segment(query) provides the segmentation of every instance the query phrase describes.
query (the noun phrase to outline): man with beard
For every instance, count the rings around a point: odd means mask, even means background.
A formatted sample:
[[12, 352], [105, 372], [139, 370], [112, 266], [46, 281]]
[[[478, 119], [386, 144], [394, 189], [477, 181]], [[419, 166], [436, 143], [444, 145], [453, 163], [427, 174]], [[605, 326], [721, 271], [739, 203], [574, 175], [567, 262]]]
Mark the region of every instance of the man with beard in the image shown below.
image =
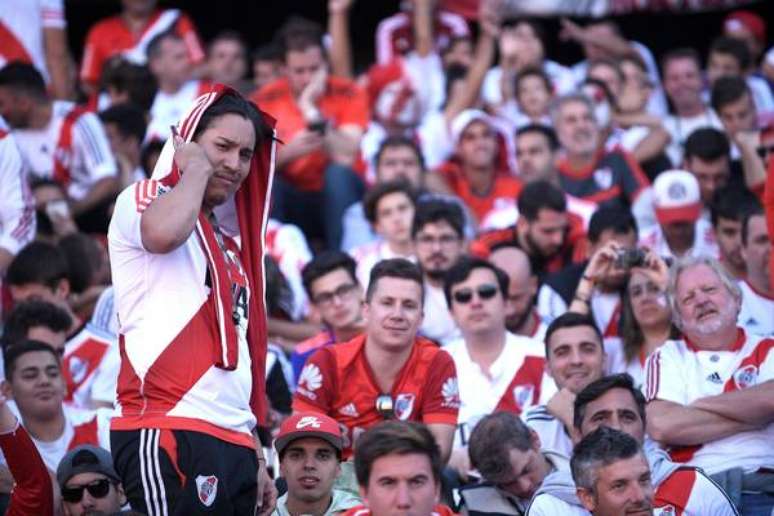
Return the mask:
[[631, 155], [617, 148], [606, 150], [591, 101], [584, 94], [573, 94], [558, 98], [552, 109], [552, 118], [563, 153], [557, 165], [561, 185], [565, 192], [573, 196], [589, 201], [630, 210], [634, 215], [640, 226], [652, 224], [653, 218], [649, 180]]
[[679, 260], [671, 267], [668, 292], [675, 323], [683, 333], [685, 339], [668, 341], [648, 358], [645, 391], [647, 401], [648, 434], [668, 449], [673, 459], [702, 469], [723, 487], [742, 514], [767, 514], [774, 506], [774, 474], [774, 448], [770, 445], [774, 439], [774, 351], [774, 339], [748, 334], [736, 325], [742, 297], [737, 284], [715, 259], [704, 257], [687, 257]]
[[651, 481], [651, 474], [647, 460], [641, 447], [633, 437], [619, 431], [604, 427], [591, 433], [576, 446], [571, 462], [571, 471], [576, 484], [577, 494], [583, 505], [593, 516], [617, 516], [623, 514], [653, 515], [654, 490]]
[[468, 440], [475, 425], [483, 416], [497, 410], [505, 410], [518, 414], [539, 401], [545, 361], [543, 348], [538, 340], [514, 335], [507, 331], [505, 325], [506, 296], [508, 291], [508, 276], [501, 270], [481, 258], [463, 258], [445, 274], [444, 292], [450, 310], [462, 333], [462, 337], [447, 344], [444, 348], [454, 360], [457, 372], [461, 405], [450, 466], [465, 480], [471, 468], [468, 453]]
[[546, 330], [546, 326], [541, 320], [535, 308], [534, 303], [537, 292], [537, 278], [533, 273], [528, 256], [524, 251], [514, 246], [505, 246], [494, 249], [489, 257], [489, 261], [508, 275], [508, 286], [506, 300], [506, 313], [505, 324], [508, 331], [516, 335], [521, 335], [541, 340]]
[[424, 309], [425, 316], [420, 329], [421, 334], [442, 344], [459, 337], [460, 332], [448, 309], [443, 292], [443, 280], [446, 273], [465, 252], [464, 224], [465, 218], [461, 207], [453, 201], [438, 199], [428, 199], [417, 202], [412, 228], [412, 235], [416, 256], [422, 270], [425, 290]]
[[298, 413], [286, 419], [282, 424], [274, 443], [279, 458], [280, 476], [287, 481], [287, 493], [277, 500], [277, 505], [271, 516], [285, 516], [305, 514], [312, 514], [324, 516], [338, 514], [360, 504], [360, 499], [349, 492], [333, 488], [334, 481], [341, 471], [340, 465], [343, 443], [340, 429], [336, 421], [322, 414], [310, 413]]
[[718, 247], [718, 257], [720, 262], [729, 273], [736, 279], [742, 279], [746, 274], [746, 266], [741, 251], [742, 246], [741, 235], [742, 221], [747, 207], [755, 205], [758, 201], [750, 191], [733, 186], [728, 186], [718, 191], [710, 207], [710, 217], [713, 230], [714, 239]]

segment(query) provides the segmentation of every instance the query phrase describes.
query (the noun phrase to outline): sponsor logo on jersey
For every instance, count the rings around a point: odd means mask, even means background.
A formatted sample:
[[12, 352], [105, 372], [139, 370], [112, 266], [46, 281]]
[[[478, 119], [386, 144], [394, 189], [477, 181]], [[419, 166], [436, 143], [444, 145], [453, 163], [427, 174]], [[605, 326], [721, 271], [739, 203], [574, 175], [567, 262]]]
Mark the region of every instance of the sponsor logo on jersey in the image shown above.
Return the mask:
[[210, 507], [214, 502], [217, 495], [218, 479], [214, 475], [206, 476], [199, 475], [195, 479], [199, 501], [206, 507]]
[[71, 356], [69, 362], [69, 367], [68, 367], [70, 375], [74, 383], [77, 384], [81, 383], [85, 378], [88, 371], [89, 362], [80, 358], [76, 356]]
[[734, 374], [734, 380], [735, 384], [738, 389], [744, 389], [752, 386], [757, 383], [758, 369], [755, 365], [747, 365], [737, 370]]
[[296, 425], [296, 429], [300, 429], [308, 427], [317, 428], [321, 428], [321, 423], [319, 419], [315, 416], [307, 416], [302, 418], [298, 421]]
[[411, 393], [406, 394], [398, 394], [395, 400], [395, 416], [400, 420], [408, 420], [412, 413], [415, 399], [415, 395]]
[[297, 390], [302, 394], [313, 400], [314, 400], [318, 397], [314, 392], [322, 386], [322, 374], [318, 366], [314, 364], [307, 364], [303, 369], [300, 375]]
[[359, 415], [354, 403], [349, 403], [341, 408], [337, 411], [342, 415], [350, 417], [358, 417]]
[[600, 189], [605, 190], [611, 188], [613, 181], [613, 171], [609, 167], [605, 167], [600, 169], [595, 170], [593, 174], [593, 178], [597, 185]]
[[534, 387], [531, 385], [518, 385], [513, 388], [512, 392], [514, 400], [516, 404], [519, 408], [523, 410], [533, 397]]
[[441, 392], [443, 399], [442, 406], [450, 408], [459, 408], [461, 404], [459, 393], [458, 381], [456, 377], [449, 377], [444, 383], [442, 387]]

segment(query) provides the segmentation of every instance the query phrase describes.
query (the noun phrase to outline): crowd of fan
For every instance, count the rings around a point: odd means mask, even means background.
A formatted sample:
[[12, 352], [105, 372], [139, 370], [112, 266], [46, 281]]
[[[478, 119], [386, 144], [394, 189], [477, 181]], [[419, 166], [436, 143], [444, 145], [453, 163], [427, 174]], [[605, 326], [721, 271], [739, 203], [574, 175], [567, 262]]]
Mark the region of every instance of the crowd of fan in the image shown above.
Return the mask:
[[262, 439], [282, 493], [276, 514], [447, 514], [452, 509], [470, 514], [609, 515], [633, 512], [695, 515], [774, 514], [774, 293], [771, 256], [774, 221], [774, 49], [766, 53], [766, 22], [750, 11], [729, 12], [705, 56], [690, 48], [673, 48], [656, 60], [644, 42], [629, 41], [613, 21], [562, 22], [560, 37], [581, 45], [586, 59], [570, 67], [547, 58], [541, 22], [507, 15], [493, 0], [482, 0], [478, 19], [468, 21], [428, 0], [416, 0], [378, 25], [375, 64], [355, 71], [349, 29], [352, 0], [329, 0], [327, 26], [294, 17], [278, 28], [271, 43], [250, 53], [240, 34], [226, 30], [202, 47], [191, 19], [176, 9], [158, 9], [153, 0], [122, 0], [122, 13], [94, 24], [88, 34], [77, 82], [64, 37], [66, 26], [61, 0], [18, 1], [10, 11], [29, 12], [37, 27], [0, 14], [28, 52], [6, 57], [0, 73], [0, 262], [3, 290], [3, 380], [0, 407], [0, 491], [12, 514], [109, 514], [129, 507], [110, 455], [109, 428], [122, 356], [105, 238], [117, 193], [150, 176], [170, 131], [213, 82], [229, 85], [276, 119], [276, 160], [265, 239], [268, 326], [267, 391], [271, 408]]

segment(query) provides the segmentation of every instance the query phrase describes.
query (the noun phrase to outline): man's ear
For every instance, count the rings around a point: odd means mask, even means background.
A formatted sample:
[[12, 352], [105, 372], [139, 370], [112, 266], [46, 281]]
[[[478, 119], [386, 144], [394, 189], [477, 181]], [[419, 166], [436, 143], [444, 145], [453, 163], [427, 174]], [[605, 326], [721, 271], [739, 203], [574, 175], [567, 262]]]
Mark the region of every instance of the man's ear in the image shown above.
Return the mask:
[[69, 280], [66, 278], [60, 279], [54, 290], [55, 295], [61, 299], [66, 300], [69, 296], [71, 291], [70, 286]]
[[539, 452], [541, 448], [541, 441], [539, 435], [533, 429], [529, 429], [530, 433], [530, 440], [532, 449], [533, 449]]
[[4, 379], [0, 384], [0, 393], [8, 400], [13, 400], [13, 390], [11, 385], [8, 379]]
[[363, 486], [361, 484], [358, 488], [359, 493], [360, 497], [363, 502], [364, 505], [368, 506], [367, 493], [367, 489]]
[[593, 513], [595, 509], [596, 505], [596, 500], [594, 494], [590, 491], [585, 488], [576, 487], [576, 493], [581, 503], [588, 511]]

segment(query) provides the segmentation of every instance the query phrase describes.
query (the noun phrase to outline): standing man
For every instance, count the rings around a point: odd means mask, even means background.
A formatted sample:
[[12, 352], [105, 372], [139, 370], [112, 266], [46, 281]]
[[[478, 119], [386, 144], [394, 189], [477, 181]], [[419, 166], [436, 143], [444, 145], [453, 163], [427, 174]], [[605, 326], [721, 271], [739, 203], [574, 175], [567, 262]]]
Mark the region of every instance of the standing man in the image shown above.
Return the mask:
[[774, 495], [771, 491], [774, 454], [771, 443], [774, 438], [774, 381], [774, 343], [772, 339], [746, 333], [736, 325], [742, 297], [737, 284], [715, 259], [704, 257], [679, 259], [671, 268], [668, 292], [674, 321], [685, 336], [684, 340], [668, 341], [650, 356], [647, 364], [645, 392], [647, 400], [648, 434], [669, 450], [673, 460], [701, 468], [723, 487], [742, 514], [762, 514], [774, 508]]
[[279, 498], [273, 516], [286, 516], [308, 514], [330, 516], [338, 514], [360, 504], [362, 500], [347, 491], [334, 489], [333, 483], [340, 474], [343, 443], [340, 429], [336, 421], [320, 413], [298, 413], [284, 420], [274, 443], [279, 458], [280, 468], [280, 475], [287, 483], [288, 489], [285, 495]]
[[746, 277], [738, 283], [742, 292], [742, 303], [738, 320], [739, 325], [752, 333], [763, 335], [774, 336], [774, 290], [769, 273], [769, 263], [771, 259], [771, 244], [772, 240], [767, 230], [765, 216], [762, 207], [755, 205], [744, 217], [741, 231], [742, 241], [742, 255], [746, 264]]
[[228, 87], [218, 86], [200, 98], [177, 127], [178, 135], [167, 141], [152, 178], [128, 187], [118, 198], [108, 237], [115, 297], [119, 317], [122, 362], [118, 385], [118, 409], [111, 426], [111, 448], [130, 503], [136, 509], [152, 514], [197, 513], [207, 509], [222, 514], [251, 514], [257, 504], [262, 514], [272, 510], [274, 492], [256, 433], [258, 423], [265, 421], [264, 369], [266, 349], [266, 326], [262, 286], [263, 264], [262, 233], [268, 214], [268, 186], [271, 182], [272, 129], [260, 111]]
[[310, 300], [312, 309], [317, 312], [325, 328], [322, 332], [296, 345], [291, 355], [291, 359], [295, 380], [299, 380], [302, 369], [308, 358], [318, 349], [339, 342], [347, 342], [363, 331], [365, 324], [363, 317], [363, 290], [357, 279], [356, 272], [356, 263], [348, 254], [338, 251], [329, 251], [320, 254], [307, 264], [302, 271], [302, 280]]
[[508, 281], [507, 274], [481, 258], [464, 258], [449, 270], [445, 277], [444, 291], [449, 308], [463, 336], [447, 344], [443, 349], [453, 357], [457, 372], [461, 404], [451, 464], [462, 479], [467, 479], [470, 468], [468, 456], [468, 442], [473, 428], [482, 417], [497, 410], [505, 410], [520, 414], [539, 401], [545, 361], [543, 348], [538, 340], [509, 333], [505, 326], [505, 310]]
[[34, 200], [28, 186], [27, 169], [13, 136], [0, 127], [0, 276], [4, 275], [7, 268], [16, 254], [35, 237], [36, 227]]
[[464, 235], [465, 217], [461, 207], [454, 201], [435, 198], [418, 201], [412, 225], [412, 236], [417, 259], [423, 275], [425, 293], [424, 306], [424, 315], [420, 331], [422, 335], [443, 344], [460, 336], [459, 330], [449, 311], [443, 291], [443, 281], [446, 274], [465, 252], [465, 239]]
[[417, 336], [423, 313], [423, 284], [421, 272], [414, 264], [403, 259], [391, 259], [380, 262], [373, 268], [365, 299], [364, 314], [367, 322], [364, 334], [348, 342], [318, 350], [308, 361], [300, 376], [293, 404], [294, 412], [309, 412], [322, 413], [334, 418], [346, 431], [344, 438], [344, 458], [351, 457], [354, 443], [362, 433], [382, 420], [420, 421], [426, 424], [438, 444], [444, 463], [450, 455], [459, 406], [457, 379], [453, 359], [433, 343]]

